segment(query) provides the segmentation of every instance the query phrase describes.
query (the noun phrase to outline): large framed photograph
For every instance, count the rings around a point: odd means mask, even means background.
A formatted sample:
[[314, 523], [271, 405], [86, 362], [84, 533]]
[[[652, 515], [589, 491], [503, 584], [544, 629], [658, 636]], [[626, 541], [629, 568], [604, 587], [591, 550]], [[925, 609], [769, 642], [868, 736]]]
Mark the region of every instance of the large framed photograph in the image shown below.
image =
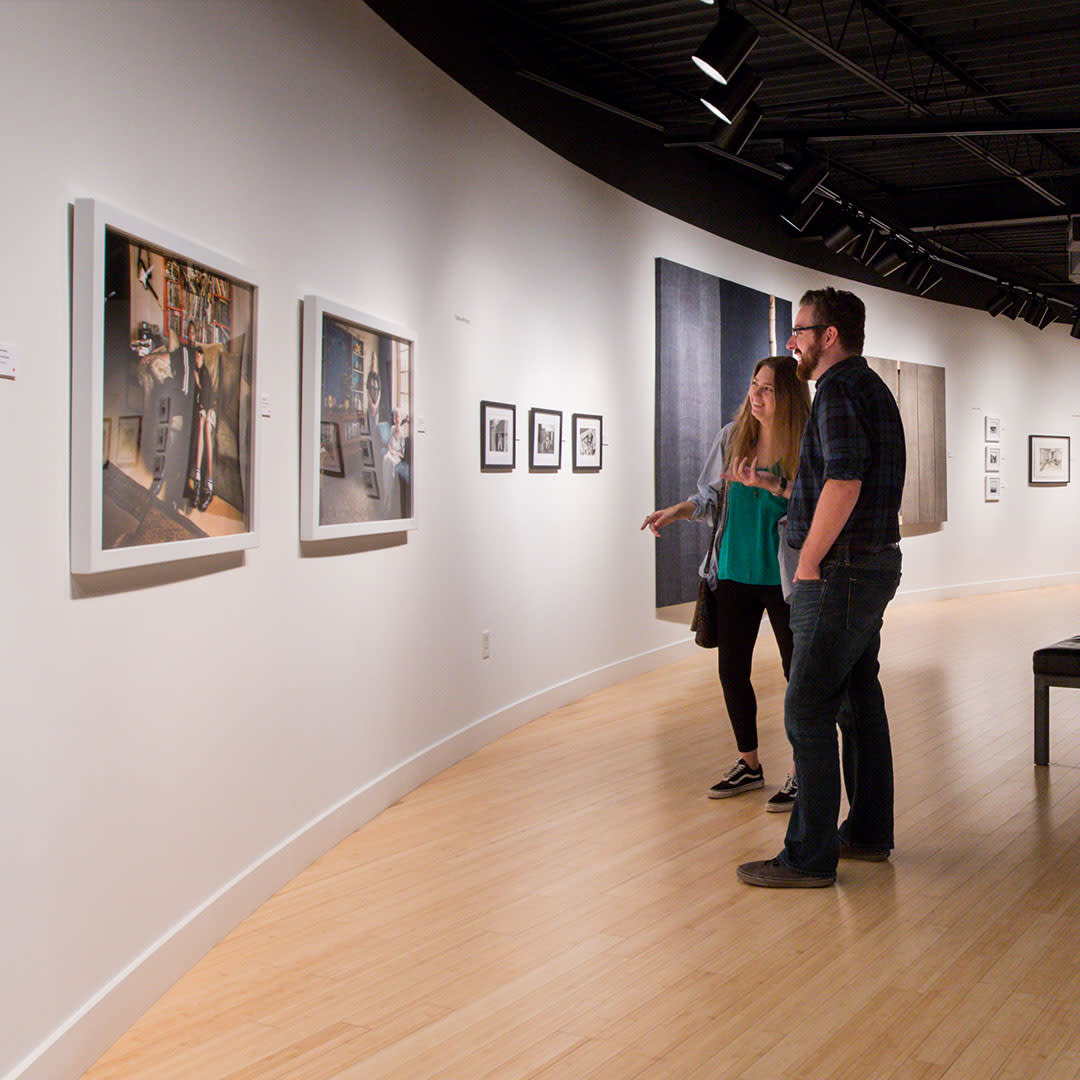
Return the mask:
[[[314, 295], [307, 295], [303, 304], [303, 377], [301, 439], [301, 540], [309, 541], [416, 529], [413, 429], [416, 336], [407, 328]], [[324, 432], [333, 429], [335, 442], [328, 450]]]
[[530, 437], [529, 452], [529, 467], [531, 471], [546, 472], [555, 472], [561, 468], [562, 435], [563, 412], [538, 408], [531, 408], [529, 414]]
[[573, 448], [572, 467], [574, 472], [598, 472], [602, 467], [602, 444], [603, 422], [601, 415], [573, 413], [572, 418], [572, 444]]
[[[98, 200], [78, 199], [74, 208], [72, 341], [71, 572], [92, 573], [246, 549], [258, 544], [255, 511], [257, 289], [248, 270], [234, 261]], [[103, 453], [102, 428], [115, 432], [116, 447], [108, 457]]]
[[1029, 440], [1029, 483], [1035, 485], [1064, 485], [1070, 483], [1070, 436], [1030, 435]]
[[514, 470], [516, 463], [516, 405], [485, 400], [480, 402], [480, 452], [481, 470], [485, 472], [508, 472]]

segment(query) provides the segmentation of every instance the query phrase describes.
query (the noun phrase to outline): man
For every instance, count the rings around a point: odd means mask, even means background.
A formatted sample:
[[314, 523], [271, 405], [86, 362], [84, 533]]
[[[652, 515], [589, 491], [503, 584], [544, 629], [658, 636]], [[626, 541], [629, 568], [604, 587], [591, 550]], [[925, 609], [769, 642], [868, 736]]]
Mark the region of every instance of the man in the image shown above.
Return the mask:
[[[886, 860], [893, 846], [893, 775], [890, 739], [878, 663], [882, 616], [900, 581], [899, 512], [905, 473], [905, 443], [900, 415], [893, 396], [862, 355], [866, 308], [855, 295], [828, 287], [804, 294], [787, 347], [797, 357], [799, 377], [816, 380], [816, 392], [800, 452], [800, 464], [788, 511], [787, 542], [799, 551], [791, 609], [793, 654], [785, 704], [785, 727], [793, 746], [799, 789], [782, 852], [775, 859], [742, 864], [736, 872], [744, 883], [767, 887], [819, 887], [834, 884], [838, 857]], [[840, 773], [836, 728], [839, 721], [844, 729], [844, 770], [851, 810], [838, 832]]]

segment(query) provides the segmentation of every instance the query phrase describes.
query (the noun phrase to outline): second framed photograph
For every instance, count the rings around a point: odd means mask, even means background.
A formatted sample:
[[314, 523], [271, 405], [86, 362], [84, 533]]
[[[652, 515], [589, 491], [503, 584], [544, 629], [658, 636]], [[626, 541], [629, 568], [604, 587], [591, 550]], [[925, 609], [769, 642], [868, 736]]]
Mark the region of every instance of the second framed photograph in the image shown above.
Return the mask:
[[303, 383], [301, 439], [301, 539], [307, 541], [416, 529], [415, 462], [412, 433], [416, 338], [407, 328], [310, 294], [304, 298]]
[[985, 471], [990, 472], [995, 472], [1000, 470], [1000, 459], [1001, 449], [1000, 445], [987, 445], [985, 448]]
[[512, 404], [483, 400], [480, 404], [480, 435], [481, 439], [480, 454], [481, 470], [485, 472], [508, 472], [514, 470], [516, 463], [516, 407]]
[[561, 467], [562, 433], [563, 412], [538, 408], [532, 408], [529, 413], [530, 435], [529, 465], [530, 471], [547, 472], [557, 472]]
[[575, 472], [598, 472], [602, 467], [602, 446], [603, 420], [601, 415], [573, 413], [572, 418], [572, 442], [573, 450], [572, 467]]
[[1030, 435], [1029, 440], [1029, 483], [1035, 485], [1067, 485], [1070, 481], [1070, 436]]

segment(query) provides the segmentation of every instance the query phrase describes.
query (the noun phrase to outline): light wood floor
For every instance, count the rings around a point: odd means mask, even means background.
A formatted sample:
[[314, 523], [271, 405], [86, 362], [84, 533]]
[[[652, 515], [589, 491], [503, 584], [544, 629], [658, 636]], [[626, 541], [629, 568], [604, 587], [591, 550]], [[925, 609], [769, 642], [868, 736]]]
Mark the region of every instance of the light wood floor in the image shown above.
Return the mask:
[[843, 863], [835, 889], [763, 891], [736, 882], [736, 864], [778, 852], [787, 817], [763, 812], [764, 802], [783, 778], [788, 753], [781, 726], [782, 680], [766, 625], [756, 656], [767, 789], [718, 803], [703, 794], [735, 756], [709, 652], [652, 673], [542, 717], [439, 776], [369, 823], [284, 888], [206, 957], [86, 1074], [86, 1080], [579, 1080], [666, 1080], [880, 1078], [903, 1080], [1066, 1080], [1080, 1072], [1080, 691], [1052, 690], [1051, 767], [1032, 767], [1032, 649], [1080, 631], [1080, 587], [894, 607], [887, 615], [882, 663], [897, 765], [898, 850], [888, 864]]

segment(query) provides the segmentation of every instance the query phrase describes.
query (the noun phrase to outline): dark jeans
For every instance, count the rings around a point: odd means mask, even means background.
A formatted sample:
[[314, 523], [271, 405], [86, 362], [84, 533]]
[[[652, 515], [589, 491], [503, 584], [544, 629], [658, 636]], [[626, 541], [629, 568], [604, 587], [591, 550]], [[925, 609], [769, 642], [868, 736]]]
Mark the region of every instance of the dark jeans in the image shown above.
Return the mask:
[[[797, 582], [790, 602], [794, 653], [785, 703], [785, 726], [794, 751], [799, 788], [780, 860], [806, 873], [832, 877], [837, 867], [840, 835], [852, 843], [889, 850], [893, 847], [893, 766], [885, 702], [878, 677], [881, 619], [899, 584], [901, 559], [898, 546], [873, 553], [829, 554], [821, 565], [822, 580]], [[836, 724], [843, 727], [845, 750], [844, 770], [850, 806], [848, 819], [837, 829], [840, 804], [840, 770]]]
[[784, 674], [788, 675], [792, 654], [792, 636], [789, 624], [789, 609], [779, 585], [771, 586], [750, 585], [728, 580], [718, 580], [716, 591], [717, 606], [718, 671], [726, 706], [740, 754], [758, 749], [756, 696], [751, 683], [752, 656], [763, 614], [767, 612], [780, 653]]

